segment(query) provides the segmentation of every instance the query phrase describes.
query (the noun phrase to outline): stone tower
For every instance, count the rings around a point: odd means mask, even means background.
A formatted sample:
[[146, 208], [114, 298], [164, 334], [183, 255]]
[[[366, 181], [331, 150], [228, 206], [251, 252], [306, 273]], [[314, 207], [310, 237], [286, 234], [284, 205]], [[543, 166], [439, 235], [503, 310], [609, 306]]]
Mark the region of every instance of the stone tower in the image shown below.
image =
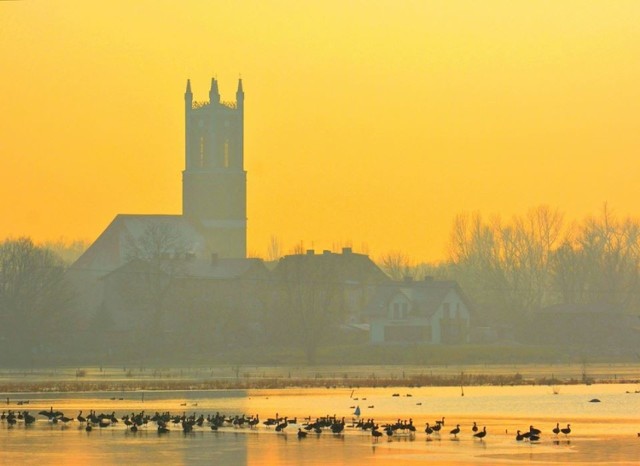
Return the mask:
[[221, 102], [217, 79], [212, 79], [208, 102], [194, 102], [189, 79], [185, 94], [185, 169], [183, 173], [183, 215], [196, 224], [205, 234], [210, 251], [222, 258], [246, 258], [246, 175], [243, 158], [244, 94], [241, 79], [239, 80], [236, 95], [236, 102]]

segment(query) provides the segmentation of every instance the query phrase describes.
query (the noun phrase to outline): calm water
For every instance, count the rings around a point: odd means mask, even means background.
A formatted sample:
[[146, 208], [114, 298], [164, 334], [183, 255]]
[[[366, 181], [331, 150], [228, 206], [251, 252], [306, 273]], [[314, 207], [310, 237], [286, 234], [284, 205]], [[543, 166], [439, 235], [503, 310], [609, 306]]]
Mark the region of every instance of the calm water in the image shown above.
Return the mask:
[[[557, 395], [548, 386], [500, 387], [465, 387], [462, 397], [460, 387], [443, 388], [299, 389], [243, 391], [204, 391], [55, 393], [9, 394], [10, 404], [1, 406], [0, 410], [28, 410], [32, 415], [52, 407], [74, 418], [81, 409], [86, 414], [91, 410], [122, 415], [143, 410], [148, 413], [169, 411], [173, 414], [195, 414], [259, 415], [261, 420], [278, 415], [298, 419], [281, 434], [261, 424], [256, 430], [224, 428], [215, 433], [205, 426], [185, 435], [178, 425], [168, 434], [158, 435], [152, 423], [133, 434], [122, 424], [88, 432], [75, 420], [65, 426], [51, 423], [40, 415], [35, 425], [26, 427], [21, 422], [9, 428], [6, 421], [0, 423], [0, 464], [127, 464], [132, 463], [199, 464], [223, 462], [227, 464], [415, 464], [422, 461], [443, 464], [551, 464], [581, 463], [638, 464], [640, 457], [640, 387], [633, 385], [608, 384], [561, 386]], [[342, 436], [324, 432], [299, 440], [296, 434], [305, 417], [344, 416], [350, 425], [356, 405], [360, 408], [362, 419], [374, 418], [378, 424], [411, 418], [418, 429], [415, 437], [397, 436], [374, 443], [369, 432], [347, 427]], [[544, 431], [538, 444], [515, 442], [516, 430], [528, 430], [530, 424]], [[427, 438], [423, 426], [445, 416], [444, 434]], [[474, 421], [487, 428], [487, 436], [482, 442], [472, 437], [471, 427]], [[551, 432], [557, 421], [563, 426], [570, 422], [572, 431], [568, 438]], [[455, 439], [447, 433], [458, 423], [462, 433]], [[588, 402], [594, 398], [601, 399], [600, 403]], [[29, 404], [17, 405], [19, 400]]]

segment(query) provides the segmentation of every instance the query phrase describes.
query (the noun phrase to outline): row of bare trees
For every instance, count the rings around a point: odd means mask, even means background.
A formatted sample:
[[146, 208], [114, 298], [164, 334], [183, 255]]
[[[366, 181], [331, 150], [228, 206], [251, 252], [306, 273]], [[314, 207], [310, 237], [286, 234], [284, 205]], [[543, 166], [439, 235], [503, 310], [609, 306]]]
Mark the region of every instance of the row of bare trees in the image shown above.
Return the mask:
[[562, 213], [547, 206], [539, 206], [528, 211], [525, 215], [515, 216], [507, 222], [497, 216], [485, 219], [478, 213], [456, 215], [452, 228], [447, 261], [437, 266], [424, 265], [412, 266], [408, 256], [395, 252], [382, 257], [379, 263], [386, 272], [396, 279], [407, 275], [419, 278], [424, 275], [456, 279], [475, 304], [479, 321], [491, 324], [514, 324], [526, 320], [535, 310], [556, 304], [601, 304], [608, 309], [631, 313], [638, 311], [640, 303], [640, 222], [631, 218], [618, 218], [608, 206], [604, 205], [600, 213], [577, 223], [567, 223]]

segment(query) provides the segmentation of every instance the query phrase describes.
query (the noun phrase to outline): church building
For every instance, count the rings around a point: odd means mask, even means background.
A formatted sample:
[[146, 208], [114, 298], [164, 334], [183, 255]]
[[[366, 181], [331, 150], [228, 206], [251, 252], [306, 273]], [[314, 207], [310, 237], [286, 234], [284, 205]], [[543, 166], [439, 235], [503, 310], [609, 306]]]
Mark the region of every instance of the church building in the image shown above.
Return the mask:
[[91, 319], [106, 302], [104, 278], [134, 260], [182, 260], [189, 265], [182, 268], [184, 274], [205, 269], [204, 276], [210, 276], [207, 268], [196, 264], [214, 264], [218, 271], [227, 270], [223, 275], [231, 279], [234, 273], [245, 273], [247, 268], [255, 267], [255, 260], [246, 259], [247, 220], [246, 215], [246, 172], [244, 168], [244, 94], [242, 80], [238, 81], [235, 103], [221, 100], [217, 80], [212, 78], [208, 101], [195, 101], [188, 79], [184, 96], [185, 112], [185, 165], [182, 174], [182, 213], [178, 215], [134, 214], [118, 214], [99, 237], [70, 268], [68, 275], [78, 295], [76, 306], [80, 318]]

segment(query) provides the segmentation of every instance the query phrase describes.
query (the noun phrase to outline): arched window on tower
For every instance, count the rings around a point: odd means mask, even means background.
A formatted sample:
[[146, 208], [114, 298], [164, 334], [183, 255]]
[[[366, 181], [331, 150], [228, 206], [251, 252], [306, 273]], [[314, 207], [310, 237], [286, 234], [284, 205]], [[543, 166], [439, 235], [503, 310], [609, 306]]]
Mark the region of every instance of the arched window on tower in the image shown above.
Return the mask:
[[223, 148], [223, 167], [228, 169], [229, 165], [229, 141], [230, 140], [226, 139], [225, 140]]
[[204, 167], [204, 137], [202, 136], [200, 137], [199, 152], [199, 166], [200, 168]]

